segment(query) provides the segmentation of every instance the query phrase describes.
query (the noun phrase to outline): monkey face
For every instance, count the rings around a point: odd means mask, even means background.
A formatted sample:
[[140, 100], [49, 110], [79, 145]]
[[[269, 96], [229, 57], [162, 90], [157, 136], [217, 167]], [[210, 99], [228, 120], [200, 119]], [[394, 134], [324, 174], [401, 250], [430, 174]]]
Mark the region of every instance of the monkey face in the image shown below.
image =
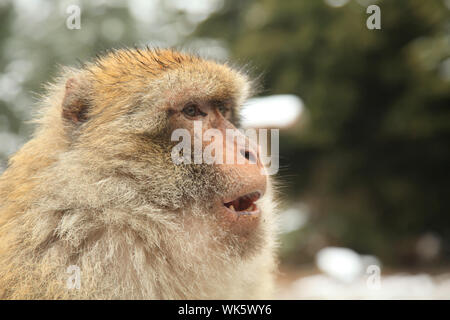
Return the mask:
[[[223, 101], [217, 99], [209, 100], [195, 97], [185, 101], [173, 101], [168, 107], [169, 118], [168, 123], [169, 130], [172, 134], [178, 130], [183, 129], [187, 137], [192, 137], [189, 141], [194, 150], [190, 153], [190, 157], [181, 159], [191, 163], [186, 166], [189, 173], [192, 177], [189, 181], [202, 181], [200, 185], [196, 185], [196, 195], [206, 192], [204, 199], [218, 216], [222, 224], [236, 233], [247, 233], [254, 229], [259, 222], [261, 210], [255, 202], [264, 196], [267, 183], [264, 168], [259, 157], [258, 146], [241, 133], [234, 124], [233, 107], [229, 102], [232, 97]], [[212, 151], [212, 155], [207, 152], [208, 148]], [[204, 177], [214, 180], [205, 181]], [[196, 166], [196, 161], [201, 163]], [[205, 141], [205, 137], [210, 138]]]
[[[69, 125], [80, 125], [76, 138], [78, 147], [89, 149], [89, 154], [106, 159], [104, 171], [112, 175], [122, 174], [153, 205], [174, 214], [187, 213], [202, 219], [214, 220], [215, 225], [221, 230], [238, 237], [256, 237], [264, 213], [257, 201], [266, 194], [267, 181], [257, 145], [236, 129], [239, 122], [238, 109], [248, 95], [249, 84], [245, 76], [223, 65], [170, 51], [148, 53], [131, 51], [125, 54], [117, 54], [107, 57], [90, 67], [89, 77], [91, 97], [80, 99], [76, 79], [67, 81], [62, 113]], [[185, 137], [181, 142], [177, 138], [180, 131]], [[180, 159], [173, 157], [185, 150]], [[185, 145], [179, 150], [180, 142]]]

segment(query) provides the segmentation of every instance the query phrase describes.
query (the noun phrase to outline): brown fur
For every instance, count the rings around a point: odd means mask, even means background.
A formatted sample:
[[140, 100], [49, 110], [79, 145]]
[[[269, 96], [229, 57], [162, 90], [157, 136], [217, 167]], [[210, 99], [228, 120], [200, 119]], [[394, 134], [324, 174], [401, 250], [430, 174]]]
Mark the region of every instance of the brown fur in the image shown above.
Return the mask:
[[[197, 97], [212, 99], [231, 99], [236, 109], [249, 95], [248, 81], [245, 76], [227, 66], [170, 50], [135, 50], [118, 50], [78, 69], [65, 68], [59, 79], [48, 88], [49, 93], [43, 100], [37, 128], [33, 138], [11, 158], [8, 168], [0, 178], [0, 297], [10, 299], [155, 299], [270, 298], [275, 267], [274, 213], [270, 189], [260, 203], [262, 210], [261, 222], [256, 230], [244, 238], [231, 234], [217, 220], [217, 216], [208, 209], [208, 198], [239, 183], [208, 165], [175, 166], [170, 159], [170, 146], [167, 142], [167, 110], [179, 101]], [[71, 264], [81, 268], [81, 289], [68, 289], [66, 269]], [[66, 104], [75, 105], [76, 109], [66, 109]]]

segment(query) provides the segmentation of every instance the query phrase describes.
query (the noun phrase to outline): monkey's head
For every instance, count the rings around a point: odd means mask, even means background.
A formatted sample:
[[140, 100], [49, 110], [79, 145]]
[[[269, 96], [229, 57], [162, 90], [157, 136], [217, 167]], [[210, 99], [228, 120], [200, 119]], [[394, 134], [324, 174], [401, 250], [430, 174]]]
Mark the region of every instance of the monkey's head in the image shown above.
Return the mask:
[[[135, 50], [117, 50], [78, 70], [69, 70], [64, 78], [65, 88], [60, 92], [61, 100], [59, 112], [61, 123], [60, 129], [68, 152], [89, 171], [94, 172], [103, 180], [118, 181], [124, 197], [108, 199], [104, 206], [124, 205], [131, 199], [145, 203], [183, 221], [186, 225], [197, 220], [213, 224], [221, 238], [254, 245], [263, 238], [265, 215], [270, 213], [264, 211], [265, 194], [270, 187], [261, 162], [258, 146], [236, 130], [239, 125], [239, 108], [250, 93], [250, 83], [245, 75], [225, 65], [169, 50]], [[182, 150], [175, 149], [180, 139], [173, 139], [173, 134], [177, 129], [191, 136], [192, 154], [183, 154], [185, 162], [177, 164], [173, 157]], [[220, 161], [205, 163], [203, 156], [212, 142], [216, 148], [210, 153]], [[213, 133], [208, 142], [204, 139], [206, 132]], [[234, 130], [230, 140], [227, 130]]]

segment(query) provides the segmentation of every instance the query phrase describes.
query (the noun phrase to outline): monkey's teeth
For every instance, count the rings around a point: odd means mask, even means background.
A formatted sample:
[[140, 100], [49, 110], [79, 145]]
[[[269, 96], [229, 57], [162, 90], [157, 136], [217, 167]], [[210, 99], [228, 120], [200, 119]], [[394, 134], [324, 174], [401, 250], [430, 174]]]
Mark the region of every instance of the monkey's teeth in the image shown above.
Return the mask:
[[227, 203], [224, 203], [225, 208], [226, 207], [233, 212], [237, 213], [238, 214], [244, 214], [246, 215], [251, 214], [256, 211], [257, 211], [257, 207], [254, 202], [258, 200], [260, 197], [260, 193], [258, 192], [254, 192], [247, 194]]

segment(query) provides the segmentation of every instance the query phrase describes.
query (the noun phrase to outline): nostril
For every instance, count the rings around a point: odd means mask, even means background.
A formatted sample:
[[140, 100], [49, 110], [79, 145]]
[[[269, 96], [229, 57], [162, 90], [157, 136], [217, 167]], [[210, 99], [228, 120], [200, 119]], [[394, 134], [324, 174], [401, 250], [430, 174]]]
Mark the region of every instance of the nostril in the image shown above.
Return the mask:
[[240, 152], [242, 156], [246, 158], [249, 162], [254, 163], [256, 163], [256, 157], [251, 151], [247, 150], [241, 149]]

